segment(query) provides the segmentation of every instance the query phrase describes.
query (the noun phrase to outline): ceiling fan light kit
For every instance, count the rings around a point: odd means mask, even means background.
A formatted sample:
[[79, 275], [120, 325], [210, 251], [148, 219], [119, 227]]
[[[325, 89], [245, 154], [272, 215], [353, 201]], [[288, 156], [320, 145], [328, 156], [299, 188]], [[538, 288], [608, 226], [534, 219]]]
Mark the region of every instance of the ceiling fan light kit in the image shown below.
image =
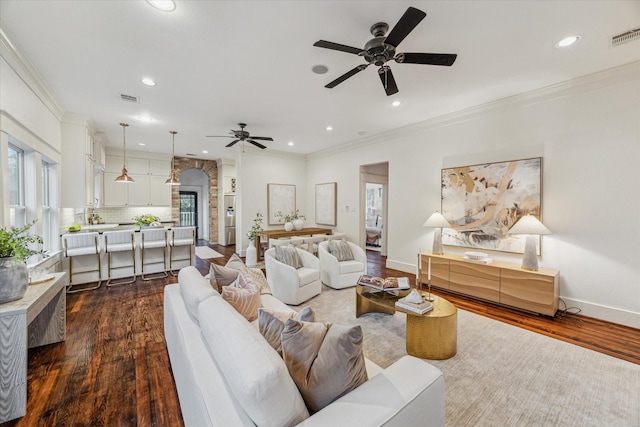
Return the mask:
[[243, 142], [245, 141], [261, 149], [265, 149], [267, 147], [256, 140], [267, 141], [273, 141], [273, 138], [269, 137], [255, 136], [251, 136], [249, 132], [243, 129], [248, 125], [245, 123], [237, 123], [241, 130], [232, 130], [229, 132], [230, 136], [226, 135], [222, 136], [214, 135], [207, 135], [207, 137], [217, 137], [234, 138], [233, 141], [226, 145], [226, 147], [231, 147], [238, 142]]
[[390, 67], [386, 63], [393, 60], [400, 64], [406, 63], [428, 65], [451, 66], [457, 58], [457, 54], [427, 53], [396, 53], [396, 48], [417, 25], [426, 17], [426, 13], [413, 7], [409, 7], [389, 34], [385, 37], [389, 28], [388, 24], [381, 22], [375, 24], [369, 29], [374, 38], [366, 42], [363, 49], [353, 47], [323, 40], [316, 42], [313, 46], [354, 54], [363, 57], [367, 63], [359, 65], [326, 85], [325, 88], [333, 88], [358, 73], [366, 69], [369, 65], [373, 64], [379, 68], [378, 73], [387, 96], [394, 95], [399, 91]]

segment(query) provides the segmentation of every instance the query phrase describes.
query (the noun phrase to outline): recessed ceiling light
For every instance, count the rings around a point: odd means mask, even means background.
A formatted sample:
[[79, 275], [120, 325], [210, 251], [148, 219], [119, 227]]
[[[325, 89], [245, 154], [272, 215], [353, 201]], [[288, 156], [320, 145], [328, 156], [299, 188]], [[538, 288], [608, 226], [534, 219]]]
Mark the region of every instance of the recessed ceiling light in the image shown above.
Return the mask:
[[327, 67], [324, 65], [316, 65], [312, 67], [312, 71], [317, 74], [324, 74], [328, 72], [328, 67]]
[[326, 131], [332, 131], [333, 129], [333, 127], [332, 126], [328, 126], [324, 129], [326, 129]]
[[146, 146], [146, 144], [144, 143], [138, 143], [139, 146]]
[[581, 37], [577, 35], [573, 35], [565, 38], [557, 42], [555, 45], [556, 48], [567, 47], [572, 45], [579, 41]]
[[154, 121], [154, 119], [150, 116], [138, 116], [137, 118], [138, 120], [143, 122], [150, 123]]
[[288, 146], [294, 146], [294, 142], [290, 141], [288, 142]]
[[401, 105], [401, 101], [397, 100], [396, 100], [391, 103], [391, 104], [393, 107], [397, 107]]
[[160, 11], [170, 12], [174, 10], [175, 10], [176, 6], [173, 0], [147, 0], [148, 3], [157, 9], [162, 10]]
[[147, 85], [148, 86], [155, 86], [156, 84], [156, 83], [153, 79], [146, 77], [141, 80], [143, 84]]
[[202, 150], [203, 155], [204, 154], [208, 154], [208, 150]]

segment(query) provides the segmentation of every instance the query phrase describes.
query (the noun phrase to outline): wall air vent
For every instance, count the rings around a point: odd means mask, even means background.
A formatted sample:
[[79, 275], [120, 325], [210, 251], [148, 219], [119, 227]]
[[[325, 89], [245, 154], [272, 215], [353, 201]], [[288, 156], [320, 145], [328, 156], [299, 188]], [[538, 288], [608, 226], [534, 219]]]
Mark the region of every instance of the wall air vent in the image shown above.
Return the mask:
[[129, 102], [138, 103], [139, 103], [139, 98], [136, 96], [124, 94], [120, 93], [121, 100]]
[[630, 30], [612, 37], [611, 42], [612, 46], [616, 46], [621, 44], [635, 40], [640, 39], [640, 28], [635, 28], [637, 29]]

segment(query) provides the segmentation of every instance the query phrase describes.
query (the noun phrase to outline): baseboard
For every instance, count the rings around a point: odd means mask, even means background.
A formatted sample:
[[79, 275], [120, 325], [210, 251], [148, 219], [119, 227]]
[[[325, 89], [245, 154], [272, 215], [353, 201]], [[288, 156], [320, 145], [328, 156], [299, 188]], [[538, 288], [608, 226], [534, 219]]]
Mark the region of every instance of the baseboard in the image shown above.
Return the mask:
[[[605, 306], [584, 301], [568, 298], [561, 295], [560, 298], [566, 303], [567, 307], [574, 307], [580, 309], [580, 315], [635, 328], [640, 330], [640, 313], [630, 311], [612, 307]], [[416, 277], [416, 265], [387, 259], [386, 266], [387, 268], [401, 271], [406, 273], [412, 277]], [[564, 308], [560, 302], [560, 309]]]
[[[640, 329], [640, 313], [630, 311], [579, 300], [572, 299], [561, 296], [560, 297], [566, 304], [568, 309], [574, 307], [580, 309], [580, 315], [610, 322], [638, 329]], [[562, 303], [560, 303], [560, 309], [564, 308]], [[572, 313], [574, 310], [570, 310]]]

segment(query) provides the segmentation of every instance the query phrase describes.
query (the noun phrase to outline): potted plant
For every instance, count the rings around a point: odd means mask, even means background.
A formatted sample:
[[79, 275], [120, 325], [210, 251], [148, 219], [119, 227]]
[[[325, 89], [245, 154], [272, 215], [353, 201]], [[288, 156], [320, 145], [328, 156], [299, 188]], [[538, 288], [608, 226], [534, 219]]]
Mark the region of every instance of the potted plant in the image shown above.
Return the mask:
[[246, 254], [245, 262], [248, 267], [254, 267], [257, 263], [257, 250], [254, 242], [259, 232], [263, 231], [262, 227], [263, 215], [258, 211], [253, 221], [253, 226], [247, 234], [249, 241], [249, 245], [247, 249]]
[[34, 221], [22, 227], [12, 227], [8, 230], [5, 228], [0, 229], [0, 304], [16, 300], [23, 297], [28, 287], [28, 272], [25, 260], [33, 255], [42, 253], [42, 249], [33, 249], [33, 245], [42, 245], [42, 237], [35, 235], [28, 235], [27, 232], [36, 221]]

